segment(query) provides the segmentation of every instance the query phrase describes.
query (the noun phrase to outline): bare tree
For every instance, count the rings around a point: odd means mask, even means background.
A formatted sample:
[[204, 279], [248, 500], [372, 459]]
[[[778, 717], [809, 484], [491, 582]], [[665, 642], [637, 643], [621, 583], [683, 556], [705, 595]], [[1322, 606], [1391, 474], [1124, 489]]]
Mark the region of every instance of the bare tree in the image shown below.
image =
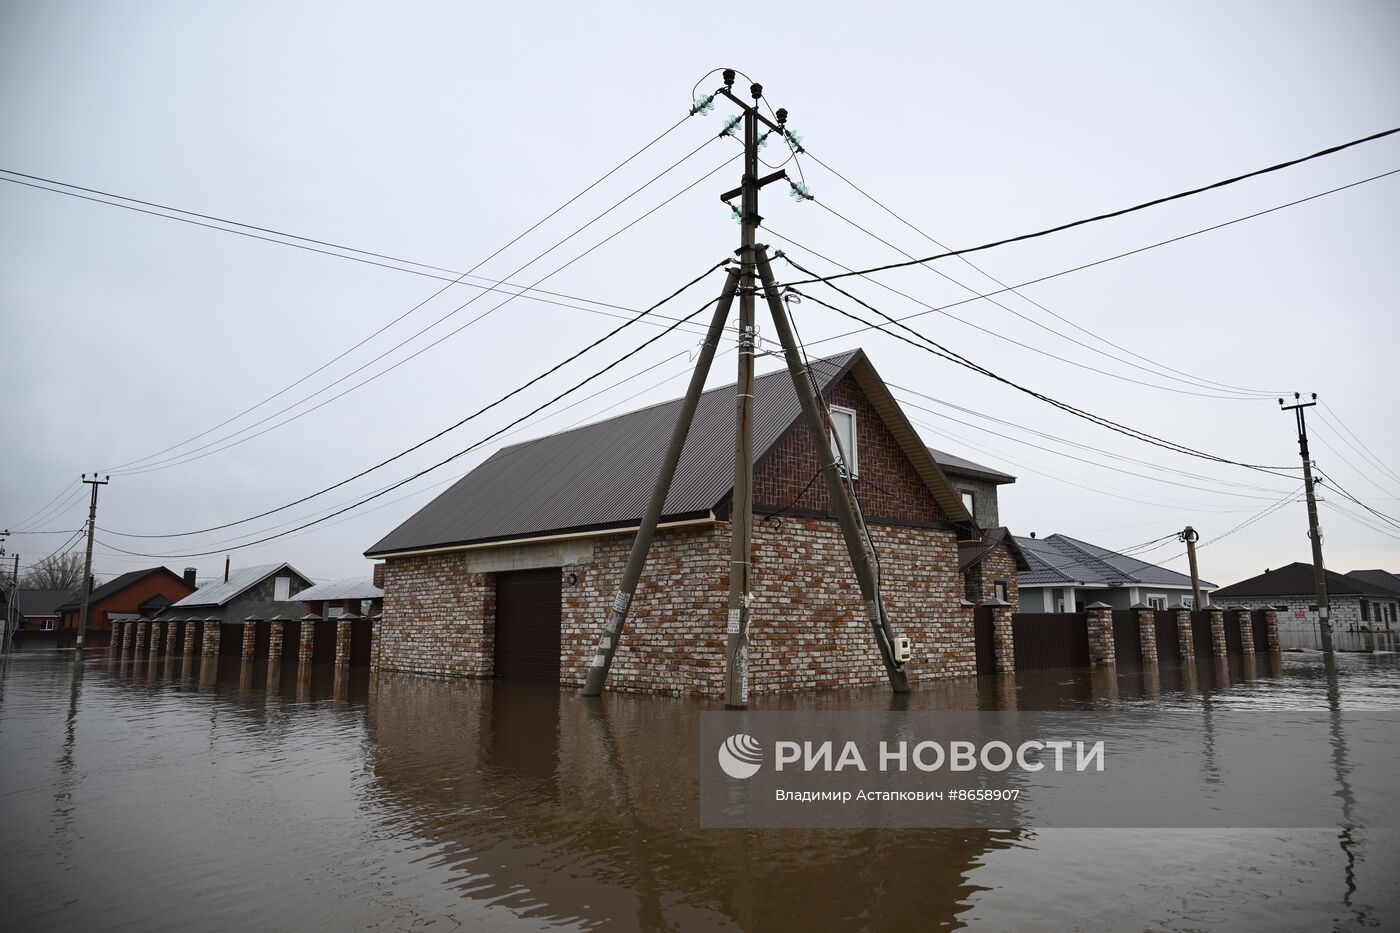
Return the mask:
[[[51, 590], [63, 590], [75, 595], [81, 591], [84, 559], [83, 554], [69, 553], [45, 558], [35, 565], [22, 579], [22, 585], [27, 588]], [[98, 581], [94, 580], [94, 587], [98, 586]]]

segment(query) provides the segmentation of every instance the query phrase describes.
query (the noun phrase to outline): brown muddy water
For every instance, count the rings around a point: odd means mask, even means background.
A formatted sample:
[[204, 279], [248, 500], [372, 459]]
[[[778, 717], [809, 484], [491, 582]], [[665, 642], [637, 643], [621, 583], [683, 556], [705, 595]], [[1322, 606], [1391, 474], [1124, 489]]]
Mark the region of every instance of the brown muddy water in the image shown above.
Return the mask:
[[[696, 720], [706, 703], [617, 695], [586, 702], [567, 690], [316, 670], [308, 677], [230, 659], [113, 660], [95, 654], [76, 670], [70, 655], [32, 651], [0, 660], [0, 929], [17, 931], [707, 929], [1307, 930], [1400, 928], [1400, 832], [1392, 830], [701, 830], [697, 818]], [[1216, 707], [1400, 709], [1400, 657], [1343, 654], [1332, 677], [1315, 654], [1196, 667], [1194, 677], [1166, 664], [1155, 679], [1127, 669], [1112, 677], [1070, 671], [950, 682], [918, 689], [909, 709], [1042, 709]], [[889, 709], [888, 694], [874, 690], [790, 697], [755, 709]]]

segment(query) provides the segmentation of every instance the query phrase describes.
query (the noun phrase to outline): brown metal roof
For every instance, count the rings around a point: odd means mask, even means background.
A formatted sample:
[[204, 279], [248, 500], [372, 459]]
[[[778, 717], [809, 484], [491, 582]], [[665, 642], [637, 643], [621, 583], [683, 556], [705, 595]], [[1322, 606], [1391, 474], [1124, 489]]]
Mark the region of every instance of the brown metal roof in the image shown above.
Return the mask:
[[[681, 401], [677, 399], [565, 432], [503, 448], [366, 551], [368, 557], [564, 533], [629, 527], [639, 522], [660, 466]], [[662, 521], [707, 517], [732, 491], [734, 452], [734, 385], [703, 393], [663, 513]], [[861, 349], [812, 363], [823, 392], [849, 373], [857, 380], [943, 508], [954, 521], [972, 521]], [[786, 368], [754, 380], [754, 461], [759, 462], [798, 421], [801, 408]]]

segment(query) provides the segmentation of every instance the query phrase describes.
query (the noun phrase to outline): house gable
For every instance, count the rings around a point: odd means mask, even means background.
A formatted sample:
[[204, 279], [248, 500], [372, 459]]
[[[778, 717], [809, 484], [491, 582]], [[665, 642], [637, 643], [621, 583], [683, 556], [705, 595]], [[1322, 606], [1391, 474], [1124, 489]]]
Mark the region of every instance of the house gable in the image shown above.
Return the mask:
[[[826, 403], [856, 411], [858, 481], [856, 485], [862, 511], [868, 520], [940, 524], [948, 519], [919, 473], [853, 375], [847, 374], [825, 393]], [[832, 503], [824, 481], [816, 475], [820, 467], [814, 445], [804, 423], [795, 425], [756, 466], [754, 477], [754, 508], [756, 513], [791, 512], [826, 515], [832, 511]]]

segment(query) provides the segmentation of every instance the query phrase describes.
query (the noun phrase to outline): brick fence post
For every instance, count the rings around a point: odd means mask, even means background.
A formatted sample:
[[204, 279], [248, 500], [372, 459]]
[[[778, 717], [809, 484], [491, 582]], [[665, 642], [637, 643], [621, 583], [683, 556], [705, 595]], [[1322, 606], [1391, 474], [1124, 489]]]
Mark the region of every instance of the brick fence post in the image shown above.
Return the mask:
[[1157, 664], [1159, 657], [1159, 652], [1156, 635], [1155, 611], [1149, 606], [1140, 602], [1133, 604], [1130, 608], [1135, 611], [1139, 630], [1142, 661], [1145, 665]]
[[1212, 608], [1207, 610], [1211, 630], [1212, 648], [1212, 654], [1216, 657], [1226, 657], [1228, 653], [1228, 645], [1225, 633], [1225, 615], [1223, 610], [1216, 608]]
[[161, 633], [162, 625], [158, 622], [152, 621], [147, 623], [149, 626], [149, 636], [147, 644], [147, 651], [149, 656], [154, 656], [160, 653], [162, 631]]
[[288, 620], [284, 617], [279, 615], [269, 620], [269, 640], [268, 661], [279, 661], [282, 657], [285, 633], [285, 624]]
[[125, 623], [117, 621], [112, 623], [112, 639], [110, 649], [110, 653], [115, 656], [120, 654], [122, 650]]
[[1277, 610], [1271, 608], [1265, 610], [1265, 617], [1267, 637], [1267, 649], [1271, 652], [1278, 652], [1282, 649], [1279, 635], [1279, 618]]
[[1178, 640], [1181, 660], [1185, 661], [1194, 660], [1195, 654], [1192, 620], [1192, 611], [1182, 604], [1178, 603], [1168, 608], [1175, 613], [1178, 635]]
[[206, 656], [219, 656], [221, 648], [220, 639], [221, 639], [220, 622], [217, 618], [211, 617], [205, 620], [202, 654]]
[[1244, 655], [1253, 655], [1256, 650], [1254, 643], [1254, 637], [1252, 621], [1252, 612], [1248, 609], [1236, 609], [1236, 622], [1239, 627], [1241, 635], [1242, 651]]
[[306, 666], [312, 664], [314, 653], [314, 640], [316, 623], [321, 621], [321, 616], [314, 614], [309, 614], [301, 618], [300, 640], [298, 654], [298, 660], [301, 665]]
[[993, 641], [997, 674], [1015, 673], [1014, 636], [1012, 621], [1012, 606], [1008, 601], [993, 598], [984, 602], [983, 606], [989, 607], [992, 615]]
[[1102, 602], [1097, 602], [1086, 607], [1089, 650], [1091, 667], [1116, 665], [1116, 649], [1113, 626], [1112, 607]]
[[253, 658], [255, 653], [257, 625], [261, 620], [256, 617], [249, 616], [244, 620], [241, 650], [241, 658], [247, 660]]
[[178, 634], [177, 624], [174, 620], [170, 620], [165, 623], [166, 628], [165, 649], [166, 654], [172, 656], [176, 653], [177, 634]]
[[371, 670], [378, 670], [380, 661], [380, 642], [382, 614], [380, 615], [371, 617], [370, 624], [371, 647], [370, 652], [370, 664]]
[[352, 633], [352, 622], [357, 621], [359, 617], [347, 614], [339, 617], [336, 621], [336, 636], [335, 665], [349, 665], [350, 657]]
[[136, 622], [136, 631], [135, 654], [139, 655], [147, 649], [148, 642], [150, 633], [149, 628], [150, 626], [149, 622]]

